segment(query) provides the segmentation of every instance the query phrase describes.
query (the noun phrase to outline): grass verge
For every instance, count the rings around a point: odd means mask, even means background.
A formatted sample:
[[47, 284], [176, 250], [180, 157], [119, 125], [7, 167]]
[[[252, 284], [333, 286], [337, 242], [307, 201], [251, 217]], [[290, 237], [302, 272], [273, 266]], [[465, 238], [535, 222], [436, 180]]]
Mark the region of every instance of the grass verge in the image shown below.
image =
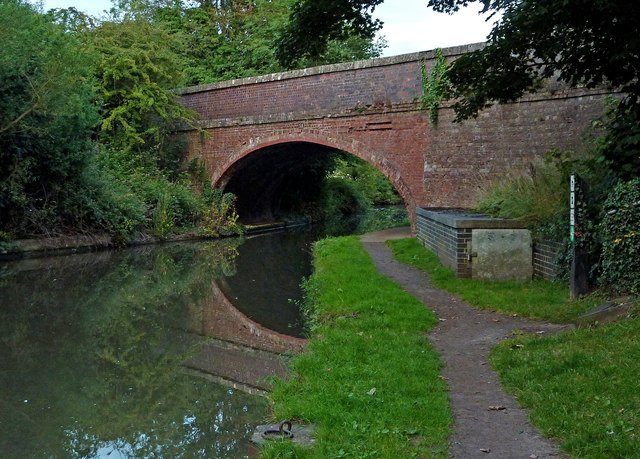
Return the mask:
[[261, 453], [264, 458], [307, 457], [354, 457], [447, 457], [447, 440], [451, 418], [445, 384], [439, 377], [441, 362], [428, 341], [426, 332], [436, 324], [436, 316], [395, 283], [377, 273], [373, 263], [356, 236], [319, 241], [315, 246], [314, 255], [315, 272], [306, 285], [307, 298], [314, 324], [307, 353], [291, 360], [292, 374], [288, 381], [277, 382], [272, 395], [273, 417], [278, 420], [287, 418], [317, 426], [315, 447], [311, 450], [300, 449], [287, 442], [268, 445]]
[[602, 302], [602, 299], [592, 296], [576, 301], [570, 301], [568, 287], [541, 279], [529, 281], [510, 281], [502, 282], [456, 278], [452, 270], [441, 265], [436, 255], [422, 246], [420, 242], [414, 238], [386, 241], [397, 260], [403, 263], [410, 264], [428, 273], [431, 280], [435, 287], [446, 290], [457, 295], [471, 306], [482, 308], [489, 308], [502, 313], [508, 313], [558, 323], [570, 322], [583, 313], [592, 309]]
[[[546, 436], [559, 439], [564, 450], [578, 458], [623, 458], [640, 457], [640, 393], [638, 382], [640, 371], [640, 315], [635, 311], [629, 320], [592, 329], [582, 329], [553, 336], [541, 337], [522, 336], [501, 343], [492, 350], [489, 359], [499, 375], [505, 390], [516, 395], [521, 405], [528, 409], [531, 420]], [[436, 256], [414, 239], [387, 241], [398, 260], [415, 266], [427, 272], [435, 286], [457, 294], [469, 304], [479, 307], [490, 307], [500, 312], [510, 313], [557, 322], [569, 321], [600, 303], [602, 299], [593, 297], [571, 302], [567, 287], [544, 281], [520, 282], [489, 282], [455, 278], [451, 270], [442, 266]]]
[[521, 404], [528, 409], [532, 422], [548, 436], [559, 438], [563, 449], [575, 457], [588, 458], [640, 458], [640, 391], [638, 383], [640, 367], [640, 317], [621, 322], [592, 329], [583, 329], [544, 338], [521, 337], [501, 343], [491, 351], [490, 361], [499, 374], [504, 388], [515, 395]]

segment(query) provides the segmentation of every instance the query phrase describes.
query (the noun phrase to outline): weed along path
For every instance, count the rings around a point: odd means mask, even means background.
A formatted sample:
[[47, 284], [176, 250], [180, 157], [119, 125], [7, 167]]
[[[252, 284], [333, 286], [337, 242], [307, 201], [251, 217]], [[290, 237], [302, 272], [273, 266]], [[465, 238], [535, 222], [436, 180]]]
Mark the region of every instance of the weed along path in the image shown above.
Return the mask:
[[517, 330], [527, 334], [542, 333], [554, 333], [562, 330], [563, 326], [538, 322], [496, 313], [491, 311], [471, 308], [454, 295], [444, 291], [432, 288], [427, 275], [419, 270], [396, 261], [383, 241], [410, 236], [407, 228], [396, 228], [361, 236], [361, 242], [374, 261], [378, 272], [397, 282], [408, 292], [424, 303], [426, 307], [434, 311], [439, 319], [439, 325], [429, 333], [430, 340], [439, 353], [443, 362], [442, 376], [448, 385], [451, 407], [454, 418], [449, 450], [452, 457], [463, 458], [538, 458], [559, 457], [557, 444], [542, 436], [528, 421], [526, 411], [520, 408], [515, 398], [502, 390], [497, 374], [492, 370], [488, 361], [488, 355], [491, 348]]

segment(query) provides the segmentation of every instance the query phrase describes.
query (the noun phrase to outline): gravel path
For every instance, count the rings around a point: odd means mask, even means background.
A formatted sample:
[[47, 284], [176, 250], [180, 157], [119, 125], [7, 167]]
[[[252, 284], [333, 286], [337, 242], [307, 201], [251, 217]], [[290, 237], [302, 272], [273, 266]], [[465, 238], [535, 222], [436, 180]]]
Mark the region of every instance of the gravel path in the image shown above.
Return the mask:
[[429, 333], [430, 341], [439, 353], [444, 364], [442, 375], [448, 385], [451, 407], [454, 419], [449, 449], [451, 458], [544, 458], [561, 456], [555, 443], [544, 437], [528, 422], [526, 411], [520, 408], [515, 398], [502, 390], [497, 374], [492, 370], [488, 361], [488, 353], [493, 346], [505, 339], [515, 330], [521, 330], [525, 333], [556, 333], [567, 327], [544, 323], [472, 308], [453, 295], [432, 287], [425, 273], [396, 261], [385, 244], [385, 240], [411, 236], [407, 227], [382, 231], [361, 236], [362, 244], [371, 256], [379, 272], [395, 281], [436, 313], [440, 324]]

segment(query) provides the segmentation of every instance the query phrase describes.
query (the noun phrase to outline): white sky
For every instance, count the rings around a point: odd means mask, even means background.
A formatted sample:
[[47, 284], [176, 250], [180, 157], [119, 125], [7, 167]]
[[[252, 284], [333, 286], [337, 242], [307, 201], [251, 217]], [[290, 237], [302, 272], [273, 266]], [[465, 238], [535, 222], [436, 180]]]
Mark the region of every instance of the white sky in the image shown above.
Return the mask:
[[[479, 5], [474, 4], [452, 15], [437, 13], [427, 8], [427, 0], [387, 0], [374, 11], [374, 17], [381, 19], [385, 22], [381, 34], [386, 38], [388, 45], [383, 55], [388, 56], [485, 41], [492, 24], [487, 22], [478, 14]], [[93, 16], [100, 16], [104, 10], [108, 10], [112, 3], [108, 0], [42, 0], [44, 11], [53, 8], [66, 8], [72, 6]], [[39, 0], [29, 0], [35, 4]]]

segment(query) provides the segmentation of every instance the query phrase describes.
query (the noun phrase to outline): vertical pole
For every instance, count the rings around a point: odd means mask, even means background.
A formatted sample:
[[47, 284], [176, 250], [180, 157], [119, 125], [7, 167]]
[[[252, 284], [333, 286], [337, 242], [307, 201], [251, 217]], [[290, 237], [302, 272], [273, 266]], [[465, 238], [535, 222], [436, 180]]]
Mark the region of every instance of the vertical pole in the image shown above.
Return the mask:
[[570, 239], [572, 246], [572, 251], [570, 277], [570, 291], [571, 299], [576, 299], [588, 292], [588, 274], [589, 270], [588, 257], [588, 253], [584, 245], [582, 228], [584, 224], [584, 216], [582, 211], [584, 208], [584, 189], [582, 181], [580, 177], [574, 174], [570, 179]]

